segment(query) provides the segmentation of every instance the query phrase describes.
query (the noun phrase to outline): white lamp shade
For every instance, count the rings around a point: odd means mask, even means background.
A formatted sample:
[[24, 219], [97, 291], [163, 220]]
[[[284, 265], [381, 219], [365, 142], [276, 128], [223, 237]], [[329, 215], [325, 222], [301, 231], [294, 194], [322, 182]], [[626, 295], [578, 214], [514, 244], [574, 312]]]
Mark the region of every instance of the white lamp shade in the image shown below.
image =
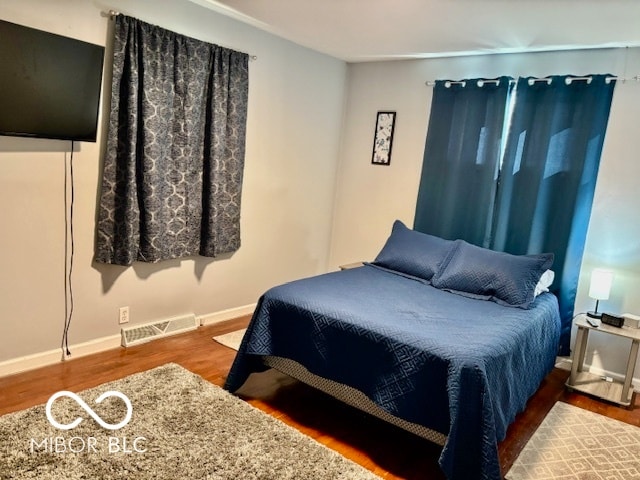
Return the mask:
[[596, 268], [592, 272], [589, 293], [589, 297], [598, 300], [606, 300], [609, 298], [613, 277], [613, 272], [603, 269]]

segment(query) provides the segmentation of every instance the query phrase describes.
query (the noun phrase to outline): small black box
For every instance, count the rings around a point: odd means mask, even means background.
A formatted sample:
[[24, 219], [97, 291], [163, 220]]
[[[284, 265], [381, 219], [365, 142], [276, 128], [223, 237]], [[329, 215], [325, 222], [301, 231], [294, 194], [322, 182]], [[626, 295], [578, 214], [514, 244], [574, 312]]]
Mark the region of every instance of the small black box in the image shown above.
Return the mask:
[[602, 323], [616, 327], [621, 328], [624, 324], [624, 317], [606, 313], [605, 314], [603, 311], [601, 321], [602, 319]]

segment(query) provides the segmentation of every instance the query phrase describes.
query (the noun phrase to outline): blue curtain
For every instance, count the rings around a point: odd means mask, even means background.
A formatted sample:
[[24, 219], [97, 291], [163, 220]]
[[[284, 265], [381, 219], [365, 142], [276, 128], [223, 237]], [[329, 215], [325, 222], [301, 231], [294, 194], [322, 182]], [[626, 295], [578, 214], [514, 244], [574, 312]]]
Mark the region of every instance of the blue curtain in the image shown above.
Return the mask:
[[520, 77], [515, 92], [515, 101], [508, 132], [496, 199], [492, 237], [490, 248], [515, 254], [550, 252], [555, 254], [554, 268], [556, 279], [551, 289], [558, 297], [563, 325], [560, 354], [569, 355], [569, 344], [574, 305], [580, 268], [600, 159], [615, 83], [605, 75], [592, 75], [589, 81], [565, 76], [553, 76], [543, 81]]
[[550, 289], [559, 297], [562, 331], [559, 354], [568, 356], [572, 318], [578, 279], [599, 164], [615, 83], [606, 75], [590, 75], [589, 80], [566, 76], [555, 76], [544, 79], [519, 78], [513, 91], [506, 76], [496, 84], [485, 81], [481, 87], [478, 80], [466, 80], [464, 86], [455, 81], [448, 89], [444, 80], [435, 85], [413, 229], [450, 239], [460, 238], [476, 245], [515, 254], [554, 253], [555, 282]]
[[496, 187], [506, 106], [512, 84], [507, 76], [492, 80], [437, 81], [434, 88], [414, 225], [414, 229], [448, 239], [463, 239], [477, 245], [488, 246]]

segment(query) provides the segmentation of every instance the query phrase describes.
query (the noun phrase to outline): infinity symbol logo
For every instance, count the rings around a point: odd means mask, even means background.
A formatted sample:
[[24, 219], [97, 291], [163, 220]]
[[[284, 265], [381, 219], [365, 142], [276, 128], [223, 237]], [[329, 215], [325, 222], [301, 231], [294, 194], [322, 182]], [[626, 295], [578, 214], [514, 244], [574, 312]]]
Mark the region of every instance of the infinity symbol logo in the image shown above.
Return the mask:
[[46, 405], [46, 415], [51, 424], [55, 427], [62, 430], [69, 430], [76, 427], [82, 422], [83, 418], [79, 417], [69, 424], [61, 424], [54, 419], [51, 412], [52, 405], [55, 400], [63, 396], [71, 398], [75, 401], [97, 422], [105, 429], [114, 430], [122, 428], [130, 421], [132, 414], [132, 405], [128, 397], [120, 392], [116, 391], [108, 391], [100, 395], [95, 401], [98, 405], [106, 398], [114, 396], [123, 400], [127, 407], [127, 413], [124, 419], [120, 423], [113, 425], [102, 420], [79, 396], [72, 392], [66, 391], [59, 391], [50, 397]]

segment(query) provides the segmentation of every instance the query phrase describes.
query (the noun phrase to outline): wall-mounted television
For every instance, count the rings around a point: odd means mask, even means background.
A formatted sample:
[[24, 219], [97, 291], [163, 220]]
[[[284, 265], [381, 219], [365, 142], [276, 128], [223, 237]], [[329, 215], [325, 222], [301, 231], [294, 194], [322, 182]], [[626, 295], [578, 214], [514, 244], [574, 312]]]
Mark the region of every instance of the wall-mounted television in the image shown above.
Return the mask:
[[95, 142], [96, 138], [104, 56], [104, 47], [70, 38], [0, 20], [0, 135], [20, 136]]

